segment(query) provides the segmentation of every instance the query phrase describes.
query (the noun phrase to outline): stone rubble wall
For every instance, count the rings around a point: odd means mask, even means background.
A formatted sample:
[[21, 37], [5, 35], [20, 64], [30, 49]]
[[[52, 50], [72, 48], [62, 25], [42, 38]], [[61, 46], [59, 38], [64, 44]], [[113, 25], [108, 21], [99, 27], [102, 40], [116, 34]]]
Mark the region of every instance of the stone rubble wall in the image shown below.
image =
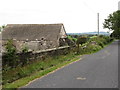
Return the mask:
[[[47, 57], [51, 57], [61, 55], [65, 55], [69, 53], [70, 51], [70, 47], [68, 46], [63, 46], [65, 47], [61, 47], [49, 49], [37, 51], [32, 51], [25, 53], [17, 53], [18, 58], [19, 60], [16, 65], [16, 66], [20, 64], [22, 62], [24, 61], [22, 60], [27, 60], [27, 62], [30, 62], [38, 60], [43, 60]], [[5, 61], [4, 63], [5, 59], [5, 53], [3, 53], [2, 58], [3, 63], [1, 64], [6, 65]]]

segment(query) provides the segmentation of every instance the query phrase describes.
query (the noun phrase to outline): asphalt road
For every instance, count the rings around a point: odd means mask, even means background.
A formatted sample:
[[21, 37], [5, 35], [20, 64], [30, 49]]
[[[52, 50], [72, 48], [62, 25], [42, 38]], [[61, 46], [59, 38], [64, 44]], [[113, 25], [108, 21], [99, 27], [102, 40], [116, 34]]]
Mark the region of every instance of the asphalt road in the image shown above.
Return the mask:
[[48, 75], [36, 80], [32, 82], [28, 85], [23, 87], [24, 88], [118, 88], [118, 41], [115, 41], [110, 45], [106, 47], [100, 51], [96, 53], [89, 55], [87, 55], [83, 56], [81, 60], [74, 63], [66, 66], [53, 73], [49, 74]]

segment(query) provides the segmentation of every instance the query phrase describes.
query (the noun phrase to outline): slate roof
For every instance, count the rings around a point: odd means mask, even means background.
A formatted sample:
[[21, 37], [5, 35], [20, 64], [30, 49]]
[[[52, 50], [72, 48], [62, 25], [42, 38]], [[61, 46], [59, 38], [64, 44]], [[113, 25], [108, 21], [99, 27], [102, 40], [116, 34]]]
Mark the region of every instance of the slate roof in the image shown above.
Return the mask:
[[58, 40], [58, 38], [60, 34], [59, 35], [62, 26], [64, 25], [62, 24], [8, 24], [4, 29], [2, 32], [2, 38], [3, 40], [12, 39], [20, 40], [24, 40], [29, 39], [27, 40], [33, 41], [37, 39], [37, 40], [41, 40], [41, 38], [46, 38], [48, 40], [55, 40], [55, 42], [57, 38]]

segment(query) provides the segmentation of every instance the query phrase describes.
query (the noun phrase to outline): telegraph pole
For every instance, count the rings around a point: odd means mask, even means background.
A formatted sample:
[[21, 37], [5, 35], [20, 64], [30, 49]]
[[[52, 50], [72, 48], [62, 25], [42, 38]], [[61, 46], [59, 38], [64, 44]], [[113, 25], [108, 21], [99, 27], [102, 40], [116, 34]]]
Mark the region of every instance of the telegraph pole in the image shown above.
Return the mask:
[[97, 18], [98, 30], [98, 37], [99, 35], [99, 13], [97, 13]]
[[120, 0], [118, 3], [118, 10], [120, 10]]

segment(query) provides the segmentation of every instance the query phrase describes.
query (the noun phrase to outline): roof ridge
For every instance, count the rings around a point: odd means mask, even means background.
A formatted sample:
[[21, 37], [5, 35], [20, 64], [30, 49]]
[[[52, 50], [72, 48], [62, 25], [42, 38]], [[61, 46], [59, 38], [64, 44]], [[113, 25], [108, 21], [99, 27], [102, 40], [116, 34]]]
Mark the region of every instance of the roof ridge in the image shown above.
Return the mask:
[[63, 25], [63, 23], [55, 23], [53, 24], [7, 24], [7, 26], [16, 25], [27, 25], [25, 26], [34, 25]]

